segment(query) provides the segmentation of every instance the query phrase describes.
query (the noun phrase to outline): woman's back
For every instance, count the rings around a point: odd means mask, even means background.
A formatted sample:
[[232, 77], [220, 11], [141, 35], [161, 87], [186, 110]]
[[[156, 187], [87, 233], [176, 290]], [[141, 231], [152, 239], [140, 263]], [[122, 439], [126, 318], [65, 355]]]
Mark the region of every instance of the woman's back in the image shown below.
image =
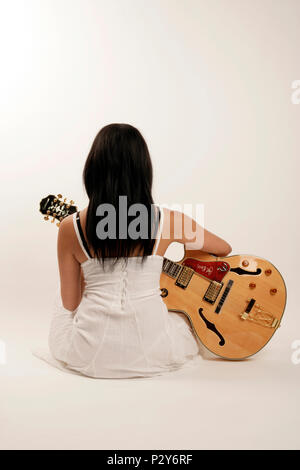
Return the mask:
[[198, 343], [187, 320], [181, 314], [169, 313], [162, 299], [159, 285], [162, 268], [163, 257], [157, 254], [164, 217], [161, 217], [156, 241], [152, 255], [147, 256], [143, 261], [141, 255], [118, 259], [117, 263], [113, 258], [106, 259], [104, 265], [91, 255], [84, 233], [84, 226], [78, 214], [74, 214], [73, 219], [74, 233], [78, 242], [78, 250], [75, 255], [80, 258], [85, 287], [81, 302], [74, 313], [64, 308], [59, 297], [56, 313], [53, 319], [49, 339], [50, 350], [56, 359], [63, 361], [67, 367], [92, 377], [114, 378], [131, 377], [144, 377], [159, 374], [179, 367], [199, 352]]

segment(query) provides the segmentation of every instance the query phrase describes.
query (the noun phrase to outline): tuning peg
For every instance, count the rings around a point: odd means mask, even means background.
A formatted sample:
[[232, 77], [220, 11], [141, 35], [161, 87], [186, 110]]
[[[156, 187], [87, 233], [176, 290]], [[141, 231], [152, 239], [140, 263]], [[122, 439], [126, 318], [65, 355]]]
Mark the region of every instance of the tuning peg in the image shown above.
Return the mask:
[[63, 197], [61, 196], [63, 195], [59, 194], [56, 196], [60, 199]]
[[73, 199], [72, 201], [71, 199], [70, 204], [73, 205], [74, 203]]
[[50, 219], [48, 218], [50, 217], [46, 216], [45, 215], [44, 220], [48, 221]]
[[64, 198], [64, 201], [62, 202], [66, 203], [67, 199], [68, 198]]
[[56, 225], [58, 228], [60, 226], [60, 222], [59, 221]]
[[55, 218], [54, 216], [53, 219], [52, 218], [51, 223], [54, 223], [56, 219]]
[[70, 204], [67, 204], [66, 207], [68, 209], [71, 207]]

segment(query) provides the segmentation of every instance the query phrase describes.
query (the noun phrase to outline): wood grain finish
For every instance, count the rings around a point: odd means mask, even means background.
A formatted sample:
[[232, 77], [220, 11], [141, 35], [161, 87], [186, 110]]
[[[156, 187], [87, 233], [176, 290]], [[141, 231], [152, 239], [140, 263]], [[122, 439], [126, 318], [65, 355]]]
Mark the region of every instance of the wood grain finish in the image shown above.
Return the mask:
[[[167, 296], [163, 298], [169, 311], [184, 313], [190, 321], [194, 332], [206, 348], [217, 355], [226, 359], [237, 360], [244, 359], [256, 353], [266, 345], [280, 324], [286, 303], [286, 288], [283, 278], [276, 268], [268, 261], [251, 255], [242, 255], [219, 258], [203, 253], [199, 259], [206, 261], [225, 260], [235, 272], [230, 270], [224, 277], [222, 289], [213, 305], [203, 299], [211, 281], [195, 271], [186, 289], [176, 286], [176, 280], [163, 272], [161, 276], [160, 288], [167, 290]], [[232, 281], [232, 285], [219, 313], [215, 311], [229, 281]], [[254, 299], [253, 306], [249, 314], [244, 314], [251, 299]], [[191, 257], [191, 251], [188, 256], [186, 255], [178, 264], [182, 264], [185, 259]]]

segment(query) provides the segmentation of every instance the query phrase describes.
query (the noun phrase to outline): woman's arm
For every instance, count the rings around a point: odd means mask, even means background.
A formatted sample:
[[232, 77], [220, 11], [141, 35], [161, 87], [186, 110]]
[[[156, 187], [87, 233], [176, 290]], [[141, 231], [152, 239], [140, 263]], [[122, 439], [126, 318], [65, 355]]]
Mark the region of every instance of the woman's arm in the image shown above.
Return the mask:
[[163, 233], [162, 235], [164, 239], [160, 244], [159, 248], [165, 251], [168, 245], [169, 244], [174, 241], [185, 244], [185, 249], [189, 251], [193, 250], [198, 251], [214, 254], [221, 257], [226, 256], [232, 251], [231, 247], [226, 241], [205, 229], [201, 226], [192, 218], [182, 212], [165, 209], [165, 221]]
[[71, 246], [72, 248], [74, 242], [73, 237], [74, 234], [72, 217], [70, 216], [61, 222], [58, 235], [57, 248], [58, 259], [60, 278], [61, 296], [63, 305], [67, 310], [74, 311], [78, 306], [81, 300], [83, 283], [83, 277], [80, 264], [75, 258]]
[[[212, 254], [220, 257], [224, 257], [230, 254], [232, 250], [231, 246], [224, 240], [216, 235], [203, 228], [202, 227], [203, 233], [203, 246], [200, 251]], [[186, 242], [186, 250], [194, 249], [192, 244]]]

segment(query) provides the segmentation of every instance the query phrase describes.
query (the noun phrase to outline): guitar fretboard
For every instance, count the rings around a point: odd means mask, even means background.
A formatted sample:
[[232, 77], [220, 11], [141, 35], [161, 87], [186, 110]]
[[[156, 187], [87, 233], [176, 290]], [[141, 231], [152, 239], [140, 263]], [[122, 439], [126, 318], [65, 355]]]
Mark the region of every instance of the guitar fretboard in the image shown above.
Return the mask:
[[166, 258], [164, 258], [163, 262], [163, 266], [162, 271], [174, 279], [177, 278], [183, 266]]

